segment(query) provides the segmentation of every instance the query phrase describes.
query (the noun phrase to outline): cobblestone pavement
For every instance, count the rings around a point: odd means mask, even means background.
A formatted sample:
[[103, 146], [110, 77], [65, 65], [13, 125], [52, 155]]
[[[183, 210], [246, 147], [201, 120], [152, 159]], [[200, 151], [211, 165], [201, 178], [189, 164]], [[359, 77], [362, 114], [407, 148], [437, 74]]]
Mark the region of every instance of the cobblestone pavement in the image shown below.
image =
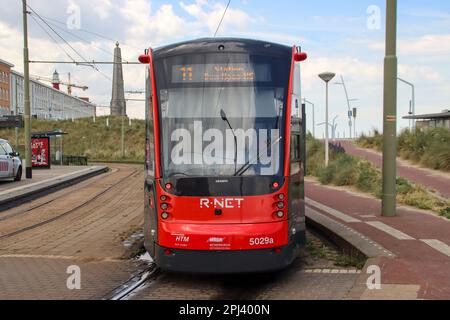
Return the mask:
[[[12, 209], [0, 213], [0, 299], [101, 299], [121, 285], [144, 267], [140, 262], [126, 259], [132, 251], [123, 245], [142, 236], [143, 210], [143, 172], [141, 166], [113, 165], [110, 172]], [[324, 245], [318, 237], [310, 234], [308, 247], [291, 268], [275, 274], [236, 276], [205, 276], [162, 273], [134, 296], [133, 299], [262, 299], [344, 299], [358, 276], [356, 269], [335, 267], [335, 262], [341, 256], [332, 247]], [[79, 267], [81, 272], [81, 290], [71, 290], [67, 289], [68, 269], [71, 265]]]
[[142, 300], [208, 300], [212, 299], [225, 300], [275, 300], [279, 299], [294, 300], [319, 300], [344, 299], [357, 279], [359, 271], [354, 268], [342, 268], [335, 265], [336, 258], [340, 256], [338, 252], [327, 244], [327, 246], [314, 234], [308, 233], [309, 243], [308, 247], [289, 269], [281, 272], [268, 274], [215, 276], [163, 273], [134, 295], [131, 299]]
[[[131, 253], [124, 245], [124, 240], [133, 233], [139, 232], [143, 222], [143, 173], [142, 166], [112, 165], [110, 172], [12, 209], [0, 213], [0, 299], [99, 299], [124, 282], [140, 267], [139, 263], [124, 259]], [[74, 265], [81, 268], [81, 290], [68, 290], [66, 284], [68, 277], [67, 268]]]

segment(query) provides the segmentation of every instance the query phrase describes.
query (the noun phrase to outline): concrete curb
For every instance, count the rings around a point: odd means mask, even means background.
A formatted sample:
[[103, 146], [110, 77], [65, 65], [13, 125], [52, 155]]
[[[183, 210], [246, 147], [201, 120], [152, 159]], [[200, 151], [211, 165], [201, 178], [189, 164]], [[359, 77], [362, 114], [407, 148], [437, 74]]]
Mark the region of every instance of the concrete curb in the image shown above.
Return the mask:
[[67, 177], [44, 183], [32, 186], [27, 189], [25, 185], [23, 190], [0, 196], [0, 212], [5, 211], [18, 205], [58, 191], [65, 188], [76, 184], [88, 179], [106, 172], [110, 169], [106, 166], [96, 166], [87, 171], [80, 173], [75, 173]]
[[381, 257], [394, 257], [394, 255], [380, 245], [353, 229], [321, 213], [310, 205], [306, 205], [306, 221], [309, 226], [318, 230], [347, 254], [360, 257], [365, 259]]
[[341, 249], [346, 254], [360, 258], [367, 259], [365, 264], [355, 283], [348, 293], [345, 299], [355, 300], [359, 300], [367, 290], [367, 280], [370, 275], [366, 272], [370, 266], [378, 266], [381, 258], [395, 258], [395, 255], [367, 237], [351, 228], [319, 212], [319, 209], [307, 203], [306, 206], [306, 223], [312, 228], [317, 230]]

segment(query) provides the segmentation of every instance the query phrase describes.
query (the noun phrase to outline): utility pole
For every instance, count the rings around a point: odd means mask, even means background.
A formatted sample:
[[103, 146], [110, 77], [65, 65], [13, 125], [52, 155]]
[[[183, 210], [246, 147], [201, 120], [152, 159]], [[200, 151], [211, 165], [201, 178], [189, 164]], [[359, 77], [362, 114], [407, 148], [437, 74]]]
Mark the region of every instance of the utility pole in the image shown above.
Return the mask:
[[26, 0], [22, 0], [23, 8], [23, 26], [24, 48], [24, 105], [25, 147], [26, 173], [26, 179], [32, 179], [31, 147], [31, 123], [30, 100], [30, 85], [29, 62], [28, 37], [27, 15], [28, 13], [27, 8], [27, 4]]
[[121, 151], [122, 157], [124, 160], [125, 156], [125, 127], [124, 123], [125, 119], [124, 109], [122, 109], [122, 113], [121, 134]]
[[[18, 116], [18, 80], [19, 79], [15, 78], [15, 115]], [[17, 126], [15, 129], [15, 150], [17, 151], [19, 147], [19, 129]]]
[[356, 124], [357, 110], [357, 108], [353, 108], [353, 114], [354, 122], [353, 120], [354, 135], [354, 139], [357, 140]]
[[386, 27], [386, 53], [384, 65], [384, 111], [383, 120], [384, 124], [383, 137], [383, 169], [382, 216], [388, 217], [392, 217], [396, 216], [396, 178], [397, 174], [396, 169], [397, 141], [397, 84], [398, 62], [396, 54], [397, 50], [397, 0], [387, 0]]

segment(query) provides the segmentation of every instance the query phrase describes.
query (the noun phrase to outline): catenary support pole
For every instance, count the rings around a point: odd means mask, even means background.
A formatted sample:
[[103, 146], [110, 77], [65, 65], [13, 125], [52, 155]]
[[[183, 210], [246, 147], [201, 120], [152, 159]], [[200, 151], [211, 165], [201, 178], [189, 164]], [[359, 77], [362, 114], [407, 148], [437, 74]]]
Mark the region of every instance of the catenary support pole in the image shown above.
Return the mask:
[[391, 217], [396, 216], [396, 166], [397, 144], [397, 70], [398, 63], [396, 54], [397, 30], [397, 0], [387, 0], [386, 31], [386, 53], [384, 65], [384, 111], [383, 120], [384, 124], [383, 137], [383, 169], [382, 216]]

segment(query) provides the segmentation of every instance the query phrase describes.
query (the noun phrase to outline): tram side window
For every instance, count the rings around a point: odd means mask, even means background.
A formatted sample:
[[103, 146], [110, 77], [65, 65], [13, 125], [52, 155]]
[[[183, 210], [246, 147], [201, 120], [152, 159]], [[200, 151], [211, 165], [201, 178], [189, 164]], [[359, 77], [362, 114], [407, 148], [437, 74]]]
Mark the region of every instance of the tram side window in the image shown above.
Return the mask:
[[293, 162], [302, 160], [301, 159], [301, 155], [300, 146], [301, 138], [300, 134], [293, 134], [291, 138], [291, 161]]
[[293, 133], [291, 136], [290, 158], [291, 165], [290, 166], [291, 170], [291, 175], [296, 175], [300, 173], [301, 171], [301, 135], [297, 133]]

